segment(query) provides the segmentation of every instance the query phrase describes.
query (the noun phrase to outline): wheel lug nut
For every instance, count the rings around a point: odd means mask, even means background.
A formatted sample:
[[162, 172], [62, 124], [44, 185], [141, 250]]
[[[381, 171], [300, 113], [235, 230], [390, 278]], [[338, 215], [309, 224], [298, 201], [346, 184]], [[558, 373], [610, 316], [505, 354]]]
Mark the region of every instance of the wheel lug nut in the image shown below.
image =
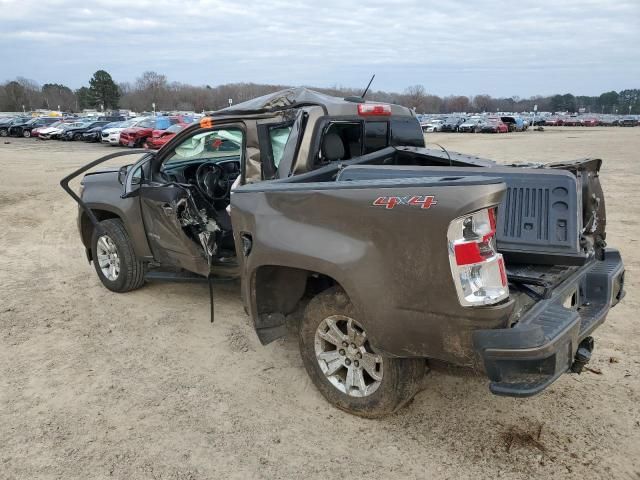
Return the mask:
[[356, 360], [354, 362], [355, 367], [359, 367], [359, 362], [360, 361]]
[[344, 341], [343, 340], [342, 345], [343, 347], [347, 347], [348, 346], [348, 342]]
[[345, 358], [345, 363], [346, 365], [350, 365], [351, 364], [351, 360], [347, 358], [346, 360]]
[[345, 355], [345, 351], [344, 349], [340, 349], [339, 352], [339, 354], [343, 356]]
[[357, 352], [356, 356], [359, 360], [360, 359], [362, 358], [362, 354], [359, 352]]
[[355, 349], [356, 347], [355, 343], [352, 343], [351, 346], [351, 348]]

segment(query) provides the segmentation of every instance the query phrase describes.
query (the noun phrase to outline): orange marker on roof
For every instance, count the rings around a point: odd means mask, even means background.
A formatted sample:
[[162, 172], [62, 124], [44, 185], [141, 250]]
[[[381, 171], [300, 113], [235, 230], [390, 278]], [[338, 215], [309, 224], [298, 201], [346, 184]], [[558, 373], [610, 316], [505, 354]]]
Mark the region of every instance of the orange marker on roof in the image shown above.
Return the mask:
[[212, 128], [213, 126], [213, 119], [210, 117], [203, 117], [200, 121], [200, 127], [203, 128]]

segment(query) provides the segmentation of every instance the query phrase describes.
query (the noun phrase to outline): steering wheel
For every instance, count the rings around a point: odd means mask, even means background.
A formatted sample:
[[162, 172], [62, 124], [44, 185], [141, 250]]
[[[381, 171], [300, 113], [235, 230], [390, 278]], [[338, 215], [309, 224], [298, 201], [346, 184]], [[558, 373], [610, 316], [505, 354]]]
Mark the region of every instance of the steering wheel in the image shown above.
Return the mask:
[[223, 177], [224, 171], [218, 164], [211, 162], [206, 162], [201, 164], [196, 171], [196, 186], [205, 197], [213, 201], [225, 199], [229, 192], [229, 187], [228, 183]]

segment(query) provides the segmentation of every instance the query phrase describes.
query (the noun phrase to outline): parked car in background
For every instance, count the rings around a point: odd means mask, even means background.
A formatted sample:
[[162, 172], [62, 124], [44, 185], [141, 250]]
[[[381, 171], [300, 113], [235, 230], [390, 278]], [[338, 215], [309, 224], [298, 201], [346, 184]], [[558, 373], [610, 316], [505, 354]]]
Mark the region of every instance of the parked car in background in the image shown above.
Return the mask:
[[101, 116], [97, 118], [98, 121], [119, 122], [125, 121], [127, 119], [125, 116], [121, 115], [108, 115], [106, 116]]
[[27, 138], [31, 137], [31, 131], [35, 128], [44, 127], [56, 123], [59, 119], [52, 117], [38, 117], [36, 118], [32, 118], [22, 123], [13, 124], [9, 129], [8, 133], [10, 137], [11, 136], [19, 137], [21, 136]]
[[586, 117], [582, 119], [581, 118], [581, 122], [582, 126], [589, 127], [593, 127], [598, 126], [600, 122], [597, 118], [593, 117]]
[[564, 121], [562, 118], [558, 117], [550, 117], [546, 119], [545, 118], [544, 125], [547, 126], [560, 126], [564, 125]]
[[60, 126], [65, 123], [63, 120], [57, 119], [57, 121], [49, 125], [46, 125], [34, 128], [31, 131], [31, 137], [33, 137], [37, 138], [40, 136], [40, 132], [46, 129], [55, 128], [59, 127]]
[[103, 130], [109, 128], [115, 128], [119, 126], [124, 122], [119, 121], [115, 121], [106, 124], [93, 127], [88, 130], [82, 134], [82, 140], [89, 142], [97, 142], [101, 141], [101, 135]]
[[606, 126], [608, 127], [613, 126], [617, 126], [617, 119], [613, 117], [609, 116], [602, 116], [598, 118], [598, 125], [601, 126]]
[[500, 117], [489, 117], [484, 125], [480, 129], [480, 133], [508, 133], [509, 129], [506, 123], [503, 122]]
[[0, 137], [7, 137], [9, 134], [9, 130], [12, 126], [17, 125], [23, 124], [32, 119], [32, 117], [20, 116], [16, 117], [12, 117], [7, 121], [1, 124], [0, 125]]
[[91, 121], [87, 122], [83, 122], [82, 124], [68, 128], [60, 135], [60, 139], [68, 141], [76, 140], [80, 140], [83, 138], [83, 134], [89, 130], [96, 127], [101, 127], [111, 122], [107, 121]]
[[582, 126], [582, 123], [580, 118], [572, 116], [565, 119], [563, 125], [566, 126]]
[[156, 150], [160, 148], [165, 144], [179, 132], [183, 129], [189, 125], [184, 123], [182, 123], [172, 125], [166, 129], [162, 130], [153, 130], [151, 137], [147, 138], [145, 145], [145, 148]]
[[442, 131], [442, 127], [444, 123], [444, 120], [440, 119], [433, 119], [426, 123], [426, 127], [427, 128], [423, 127], [423, 131], [430, 132], [438, 132]]
[[124, 129], [129, 128], [134, 126], [138, 123], [143, 121], [146, 117], [138, 117], [120, 123], [117, 127], [111, 127], [103, 128], [100, 141], [103, 143], [113, 145], [119, 145], [120, 134]]
[[44, 140], [55, 139], [59, 139], [60, 137], [67, 129], [83, 125], [83, 122], [64, 122], [54, 127], [44, 128], [39, 131], [38, 137]]
[[134, 147], [142, 147], [146, 141], [152, 134], [153, 130], [163, 130], [174, 124], [185, 123], [189, 123], [193, 120], [189, 117], [177, 116], [163, 116], [159, 117], [145, 117], [142, 121], [131, 127], [125, 129], [120, 133], [119, 144], [123, 146]]
[[445, 119], [442, 125], [441, 130], [443, 132], [458, 132], [460, 125], [465, 122], [466, 118], [461, 116], [450, 116]]
[[638, 121], [635, 117], [631, 116], [627, 116], [621, 119], [619, 123], [621, 127], [631, 127], [638, 126], [639, 122]]
[[419, 115], [421, 116], [417, 116], [417, 118], [420, 124], [420, 126], [423, 132], [426, 132], [430, 119], [427, 115]]
[[518, 131], [524, 131], [526, 127], [524, 122], [522, 118], [518, 116], [502, 116], [500, 118], [503, 123], [507, 125], [509, 132]]
[[485, 122], [485, 118], [481, 116], [472, 116], [458, 127], [458, 132], [463, 132], [476, 133], [480, 131]]

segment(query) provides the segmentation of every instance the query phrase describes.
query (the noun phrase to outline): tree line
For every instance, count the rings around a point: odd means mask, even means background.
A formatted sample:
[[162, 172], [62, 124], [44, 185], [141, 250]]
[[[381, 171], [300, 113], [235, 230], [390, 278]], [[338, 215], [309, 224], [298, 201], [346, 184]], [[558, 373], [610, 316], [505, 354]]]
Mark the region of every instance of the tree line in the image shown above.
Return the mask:
[[[228, 106], [229, 99], [236, 103], [287, 88], [287, 85], [278, 85], [247, 83], [234, 83], [215, 86], [197, 86], [176, 82], [170, 82], [165, 75], [151, 71], [145, 72], [133, 82], [116, 83], [108, 72], [99, 69], [90, 79], [87, 86], [74, 90], [65, 85], [53, 83], [47, 83], [41, 86], [31, 80], [20, 77], [0, 85], [0, 111], [30, 111], [38, 109], [46, 109], [78, 112], [90, 108], [101, 110], [129, 109], [137, 112], [150, 111], [154, 108], [158, 111], [212, 111]], [[368, 99], [394, 103], [413, 108], [419, 113], [484, 112], [500, 111], [529, 112], [537, 105], [538, 111], [553, 111], [584, 112], [615, 114], [640, 114], [640, 89], [605, 92], [598, 96], [575, 96], [569, 93], [549, 96], [533, 96], [529, 98], [511, 97], [495, 97], [485, 94], [471, 96], [453, 95], [443, 97], [428, 93], [423, 85], [413, 85], [400, 92], [372, 91], [367, 94]], [[362, 90], [335, 86], [330, 88], [311, 88], [330, 95], [341, 96], [359, 95]]]

